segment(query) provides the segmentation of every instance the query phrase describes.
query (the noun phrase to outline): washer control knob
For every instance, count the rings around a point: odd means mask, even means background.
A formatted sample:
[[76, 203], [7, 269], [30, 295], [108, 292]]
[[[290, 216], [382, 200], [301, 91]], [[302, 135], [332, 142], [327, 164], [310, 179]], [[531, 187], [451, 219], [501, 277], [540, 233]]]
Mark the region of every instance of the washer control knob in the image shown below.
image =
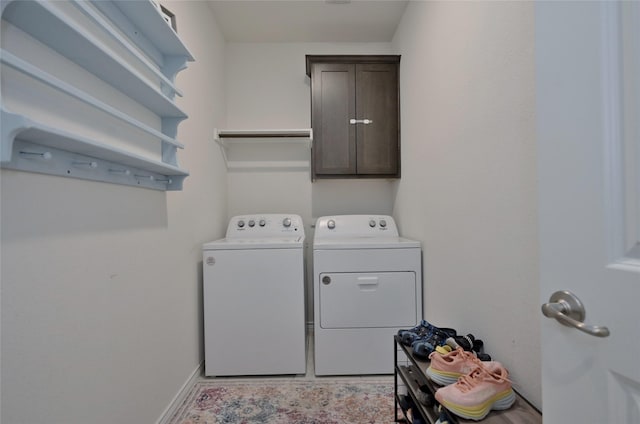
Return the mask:
[[375, 220], [370, 220], [369, 222], [369, 226], [373, 228], [374, 226], [375, 228], [376, 224]]
[[387, 224], [386, 220], [382, 219], [379, 223], [380, 227], [384, 228], [388, 225]]
[[252, 220], [249, 220], [248, 225], [249, 227], [253, 227], [255, 226], [255, 222], [252, 218]]
[[329, 220], [327, 223], [327, 227], [330, 229], [334, 229], [336, 225], [334, 220]]
[[322, 283], [326, 285], [330, 284], [331, 282], [331, 278], [328, 276], [324, 276], [322, 279]]
[[283, 226], [287, 228], [290, 227], [292, 222], [290, 218], [286, 217], [288, 218], [284, 218], [283, 222]]
[[264, 227], [266, 225], [266, 221], [263, 219], [262, 218], [259, 222], [259, 226], [262, 227]]
[[239, 220], [237, 224], [237, 225], [239, 228], [243, 228], [245, 225], [245, 224], [244, 220]]

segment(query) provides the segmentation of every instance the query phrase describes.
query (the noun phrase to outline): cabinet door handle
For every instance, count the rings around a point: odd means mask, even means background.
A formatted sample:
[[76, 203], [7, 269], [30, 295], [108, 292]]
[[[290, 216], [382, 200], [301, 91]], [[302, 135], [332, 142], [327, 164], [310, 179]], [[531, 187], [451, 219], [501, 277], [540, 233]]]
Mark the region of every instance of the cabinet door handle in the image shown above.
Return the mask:
[[353, 125], [360, 123], [367, 125], [373, 123], [373, 121], [369, 119], [360, 119], [362, 120], [355, 119], [351, 119], [350, 118], [349, 123]]

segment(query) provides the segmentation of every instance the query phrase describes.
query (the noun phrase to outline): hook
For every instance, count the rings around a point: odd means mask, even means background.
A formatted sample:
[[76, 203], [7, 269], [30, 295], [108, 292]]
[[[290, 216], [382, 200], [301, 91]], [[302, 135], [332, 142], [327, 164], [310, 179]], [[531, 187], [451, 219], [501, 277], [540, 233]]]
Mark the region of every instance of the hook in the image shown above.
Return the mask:
[[132, 174], [131, 173], [129, 169], [116, 169], [110, 168], [108, 171], [111, 173], [120, 173], [128, 176], [128, 175]]
[[76, 166], [86, 166], [90, 168], [94, 169], [98, 167], [98, 163], [94, 161], [73, 161], [72, 164]]
[[136, 175], [138, 174], [134, 175], [134, 176], [140, 179], [149, 179], [150, 181], [154, 181], [155, 179], [156, 178], [152, 175]]
[[23, 156], [38, 156], [45, 160], [49, 160], [52, 158], [52, 154], [49, 152], [36, 152], [20, 151], [19, 154]]

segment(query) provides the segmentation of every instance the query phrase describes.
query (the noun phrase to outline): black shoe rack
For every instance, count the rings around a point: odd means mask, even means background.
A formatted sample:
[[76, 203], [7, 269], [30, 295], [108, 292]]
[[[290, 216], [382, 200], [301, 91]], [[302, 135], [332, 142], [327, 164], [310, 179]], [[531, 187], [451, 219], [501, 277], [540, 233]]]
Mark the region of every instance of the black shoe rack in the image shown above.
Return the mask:
[[[425, 373], [430, 361], [416, 358], [411, 348], [403, 345], [397, 336], [394, 336], [394, 386], [395, 408], [395, 422], [435, 424], [442, 414], [450, 424], [460, 424], [480, 422], [484, 424], [542, 424], [542, 414], [516, 392], [516, 401], [510, 409], [501, 411], [491, 411], [482, 421], [474, 421], [458, 417], [437, 403], [434, 396], [439, 386], [427, 378]], [[411, 413], [406, 409], [410, 407]]]

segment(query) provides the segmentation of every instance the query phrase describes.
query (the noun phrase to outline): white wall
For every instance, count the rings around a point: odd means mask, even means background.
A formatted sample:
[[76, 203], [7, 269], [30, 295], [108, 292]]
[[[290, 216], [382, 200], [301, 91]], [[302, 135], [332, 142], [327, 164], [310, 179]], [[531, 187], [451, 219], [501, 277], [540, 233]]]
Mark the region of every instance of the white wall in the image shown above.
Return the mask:
[[[205, 2], [162, 2], [177, 15], [179, 33], [198, 61], [178, 75], [178, 85], [186, 95], [179, 103], [191, 117], [179, 126], [179, 139], [187, 145], [179, 154], [180, 164], [191, 172], [182, 191], [165, 193], [128, 187], [1, 170], [2, 421], [9, 423], [75, 423], [154, 422], [201, 359], [201, 243], [222, 236], [229, 216], [242, 213], [289, 211], [303, 216], [309, 243], [313, 234], [310, 226], [317, 216], [342, 213], [394, 213], [403, 234], [422, 241], [425, 261], [425, 317], [433, 323], [471, 332], [484, 340], [488, 351], [510, 368], [516, 387], [539, 407], [540, 401], [534, 127], [533, 46], [533, 6], [529, 3], [410, 2], [393, 44], [224, 44]], [[227, 178], [217, 145], [211, 142], [212, 128], [304, 128], [310, 126], [309, 81], [305, 75], [304, 54], [401, 54], [403, 175], [399, 183], [382, 180], [334, 180], [311, 183], [307, 172], [231, 172]]]
[[[227, 108], [227, 127], [234, 129], [263, 129], [310, 128], [310, 81], [305, 72], [305, 54], [392, 54], [390, 43], [228, 43], [226, 56]], [[229, 173], [229, 215], [257, 212], [293, 212], [301, 215], [307, 227], [319, 214], [360, 213], [372, 212], [372, 207], [379, 213], [391, 212], [393, 197], [392, 183], [384, 180], [344, 180], [332, 181], [320, 180], [311, 184], [310, 171], [283, 172], [275, 170], [271, 172], [240, 172], [234, 171]], [[359, 197], [358, 201], [353, 200], [354, 193]]]
[[410, 2], [394, 40], [394, 46], [401, 55], [402, 157], [403, 175], [398, 185], [394, 212], [403, 235], [423, 241], [424, 269], [424, 307], [426, 319], [436, 325], [454, 327], [484, 340], [487, 352], [509, 369], [516, 388], [539, 408], [541, 404], [539, 326], [534, 107], [534, 15], [532, 2]]
[[186, 95], [178, 103], [191, 117], [179, 125], [178, 137], [187, 147], [178, 153], [180, 165], [190, 171], [183, 191], [167, 193], [131, 187], [1, 170], [2, 410], [1, 422], [33, 424], [116, 423], [154, 423], [201, 360], [201, 243], [222, 236], [226, 225], [226, 173], [218, 150], [210, 138], [214, 127], [224, 125], [224, 44], [205, 2], [167, 2], [166, 6], [177, 15], [179, 34], [197, 60], [178, 76], [177, 85]]
[[[227, 93], [227, 117], [228, 129], [259, 129], [310, 128], [310, 81], [305, 72], [305, 54], [392, 54], [391, 43], [228, 43], [226, 57]], [[311, 226], [319, 216], [334, 214], [367, 213], [392, 214], [394, 191], [393, 183], [386, 180], [318, 180], [312, 184], [309, 171], [276, 171], [270, 172], [230, 172], [228, 176], [229, 188], [229, 216], [252, 213], [295, 213], [301, 216], [305, 225], [307, 248], [311, 245], [313, 234]], [[312, 299], [312, 279], [307, 280], [307, 322], [313, 321]], [[310, 265], [310, 253], [306, 256]]]

